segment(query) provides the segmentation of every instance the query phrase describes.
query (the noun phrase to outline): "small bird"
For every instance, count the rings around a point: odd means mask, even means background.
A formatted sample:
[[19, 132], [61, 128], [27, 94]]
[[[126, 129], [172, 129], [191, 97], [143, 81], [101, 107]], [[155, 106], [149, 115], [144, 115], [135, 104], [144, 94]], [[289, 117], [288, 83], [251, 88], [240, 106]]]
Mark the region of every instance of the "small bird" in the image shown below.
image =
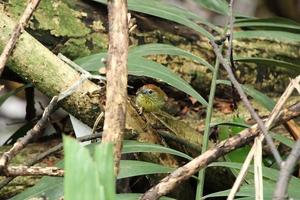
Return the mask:
[[161, 110], [164, 106], [167, 100], [167, 96], [163, 90], [162, 90], [157, 86], [153, 84], [147, 84], [138, 89], [137, 93], [136, 94], [136, 104], [140, 109], [140, 113], [144, 112], [142, 111], [149, 112], [156, 112]]

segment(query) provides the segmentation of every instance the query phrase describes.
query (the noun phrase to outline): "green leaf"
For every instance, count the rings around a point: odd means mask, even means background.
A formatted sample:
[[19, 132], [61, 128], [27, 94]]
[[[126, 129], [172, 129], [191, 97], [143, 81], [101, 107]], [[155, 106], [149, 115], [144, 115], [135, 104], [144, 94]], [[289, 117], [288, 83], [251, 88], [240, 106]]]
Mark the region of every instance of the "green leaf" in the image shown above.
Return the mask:
[[267, 58], [251, 57], [238, 57], [233, 59], [238, 62], [252, 63], [261, 64], [263, 64], [264, 66], [273, 67], [279, 67], [283, 68], [288, 71], [291, 72], [291, 71], [295, 72], [299, 72], [300, 74], [300, 66], [297, 64], [293, 64], [293, 63], [280, 60], [271, 59]]
[[98, 172], [97, 174], [97, 169], [88, 150], [84, 147], [79, 144], [79, 142], [74, 139], [69, 138], [64, 136], [65, 165], [64, 188], [64, 199], [69, 200], [79, 200], [86, 199], [93, 200], [93, 199], [97, 200], [101, 199], [105, 200], [103, 191], [101, 194], [100, 183], [100, 178]]
[[10, 91], [5, 94], [0, 96], [0, 108], [4, 102], [10, 97], [17, 94], [18, 93], [23, 90], [27, 88], [32, 87], [32, 85], [33, 84], [30, 83], [26, 84], [22, 86]]
[[254, 88], [252, 87], [254, 86], [247, 85], [243, 85], [243, 88], [246, 93], [258, 102], [263, 106], [270, 111], [275, 107], [275, 101], [263, 93], [262, 93]]
[[[152, 1], [138, 0], [128, 0], [128, 9], [132, 11], [139, 12], [158, 17], [172, 21], [181, 24], [190, 28], [202, 34], [211, 40], [215, 39], [214, 38], [213, 35], [200, 26], [196, 23], [191, 20], [192, 19], [196, 19], [216, 30], [218, 31], [220, 30], [206, 21], [202, 19], [198, 16], [187, 11], [171, 5], [158, 1], [150, 0]], [[106, 4], [107, 0], [93, 0], [93, 1], [101, 3]]]
[[262, 31], [258, 31], [260, 30], [255, 31], [251, 30], [253, 31], [242, 31], [234, 32], [234, 38], [237, 39], [243, 39], [248, 38], [246, 39], [258, 38], [256, 39], [262, 38], [274, 40], [279, 40], [285, 42], [300, 42], [300, 34], [290, 33], [291, 32], [277, 31], [266, 31], [268, 30]]
[[[128, 74], [138, 76], [144, 76], [157, 79], [166, 83], [176, 88], [197, 99], [199, 102], [205, 106], [207, 106], [207, 101], [184, 80], [175, 73], [166, 67], [160, 64], [150, 60], [140, 57], [133, 55], [128, 55]], [[85, 69], [89, 71], [98, 71], [100, 67], [104, 65], [101, 64], [101, 60], [105, 54], [96, 54], [82, 58], [76, 60], [75, 62]]]
[[271, 132], [271, 134], [270, 134], [272, 138], [291, 148], [293, 148], [293, 147], [295, 143], [296, 142], [292, 140], [285, 136], [280, 134], [276, 134]]
[[[243, 90], [245, 91], [247, 95], [251, 96], [253, 98], [259, 103], [270, 111], [272, 110], [275, 105], [275, 104], [274, 100], [273, 100], [266, 95], [253, 88], [252, 86], [242, 85]], [[217, 83], [220, 84], [231, 85], [231, 82], [227, 80], [218, 80]]]
[[95, 147], [93, 156], [96, 163], [96, 168], [98, 172], [99, 176], [99, 180], [100, 184], [104, 186], [103, 188], [105, 196], [105, 200], [116, 200], [115, 195], [116, 191], [115, 186], [114, 163], [113, 158], [114, 158], [113, 153], [113, 145], [110, 143], [101, 143], [99, 146], [99, 144]]
[[[244, 119], [238, 117], [234, 117], [232, 120], [232, 123], [241, 124], [244, 126], [239, 126], [223, 125], [219, 126], [219, 139], [220, 141], [228, 139], [228, 138], [238, 134], [239, 133], [243, 130], [245, 129], [245, 123]], [[243, 163], [248, 154], [250, 148], [247, 144], [246, 146], [242, 147], [231, 152], [226, 155], [225, 156], [226, 161]], [[237, 173], [234, 169], [232, 173], [237, 174]]]
[[126, 153], [145, 152], [149, 152], [162, 153], [166, 153], [175, 155], [180, 157], [185, 158], [189, 160], [192, 160], [193, 158], [183, 153], [173, 149], [165, 147], [160, 145], [147, 143], [143, 143], [135, 141], [126, 140], [124, 143], [122, 151], [122, 153]]
[[251, 127], [249, 125], [242, 122], [234, 122], [228, 121], [230, 122], [224, 121], [220, 122], [211, 123], [210, 126], [211, 127], [223, 125], [223, 126], [226, 125], [231, 126], [235, 126], [240, 127], [247, 128]]
[[41, 198], [45, 196], [47, 197], [47, 200], [57, 200], [61, 198], [64, 195], [63, 190], [64, 190], [63, 185], [63, 177], [42, 177], [44, 178], [40, 179], [38, 183], [32, 187], [31, 187], [27, 189], [21, 193], [11, 198], [10, 200], [29, 200], [35, 198]]
[[118, 179], [126, 178], [135, 176], [152, 174], [167, 173], [169, 173], [173, 171], [174, 169], [169, 167], [147, 162], [132, 160], [121, 160], [120, 165], [121, 165], [120, 172], [118, 176]]
[[229, 10], [228, 3], [224, 0], [194, 0], [198, 3], [205, 8], [210, 9], [208, 10], [214, 11], [221, 14], [226, 15], [228, 15]]
[[129, 49], [129, 54], [132, 56], [137, 56], [141, 57], [151, 55], [156, 55], [163, 54], [181, 56], [186, 57], [207, 67], [212, 71], [214, 71], [214, 67], [202, 58], [191, 53], [187, 51], [176, 47], [171, 45], [154, 43], [155, 44], [147, 44], [133, 47]]
[[[203, 200], [205, 199], [212, 198], [212, 199], [216, 197], [227, 197], [229, 194], [230, 190], [226, 190], [218, 192], [217, 192], [206, 195], [202, 197]], [[253, 193], [243, 191], [239, 191], [237, 195], [236, 196], [236, 197], [247, 196], [253, 195]]]
[[[135, 200], [139, 199], [139, 197], [143, 194], [133, 193], [123, 193], [121, 194], [117, 194], [117, 199], [120, 200]], [[167, 197], [160, 197], [160, 200], [175, 200], [175, 199]]]
[[107, 53], [105, 52], [101, 53], [94, 54], [80, 58], [74, 60], [75, 63], [79, 65], [84, 69], [90, 72], [98, 73], [98, 70], [103, 67], [105, 66], [103, 62], [102, 63], [102, 59], [106, 59], [107, 57]]
[[255, 18], [257, 19], [244, 19], [236, 20], [234, 26], [239, 27], [248, 27], [246, 28], [253, 27], [261, 27], [266, 28], [264, 27], [278, 28], [278, 30], [281, 30], [288, 29], [300, 31], [300, 24], [294, 21], [284, 18], [275, 18], [259, 19]]

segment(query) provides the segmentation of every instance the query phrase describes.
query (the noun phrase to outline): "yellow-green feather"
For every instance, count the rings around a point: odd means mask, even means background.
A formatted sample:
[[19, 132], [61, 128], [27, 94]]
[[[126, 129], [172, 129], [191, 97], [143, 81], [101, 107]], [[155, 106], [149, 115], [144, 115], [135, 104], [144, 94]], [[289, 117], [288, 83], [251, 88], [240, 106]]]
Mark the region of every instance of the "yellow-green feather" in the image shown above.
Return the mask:
[[139, 93], [136, 98], [136, 102], [137, 106], [143, 108], [143, 111], [150, 112], [154, 112], [158, 111], [164, 106], [165, 102], [165, 97], [157, 94], [156, 92], [154, 95], [152, 95]]

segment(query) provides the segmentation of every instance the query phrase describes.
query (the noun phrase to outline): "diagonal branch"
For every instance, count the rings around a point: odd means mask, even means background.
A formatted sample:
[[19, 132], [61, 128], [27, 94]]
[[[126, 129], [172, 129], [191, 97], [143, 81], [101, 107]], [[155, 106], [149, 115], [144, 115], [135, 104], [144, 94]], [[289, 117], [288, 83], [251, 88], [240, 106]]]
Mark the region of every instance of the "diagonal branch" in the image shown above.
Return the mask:
[[19, 37], [23, 31], [31, 17], [34, 11], [37, 7], [40, 1], [41, 0], [31, 0], [27, 5], [27, 6], [25, 10], [18, 23], [15, 27], [5, 47], [4, 48], [2, 53], [0, 57], [0, 77], [4, 69], [4, 67], [8, 59], [16, 44]]
[[1, 156], [0, 161], [0, 172], [5, 171], [5, 167], [6, 168], [9, 161], [19, 152], [31, 141], [31, 139], [39, 135], [41, 131], [46, 125], [48, 121], [48, 118], [53, 111], [54, 111], [57, 104], [57, 100], [58, 98], [56, 95], [51, 101], [50, 103], [45, 109], [42, 117], [32, 129], [27, 132], [26, 136], [25, 136], [17, 141], [10, 150], [6, 152]]

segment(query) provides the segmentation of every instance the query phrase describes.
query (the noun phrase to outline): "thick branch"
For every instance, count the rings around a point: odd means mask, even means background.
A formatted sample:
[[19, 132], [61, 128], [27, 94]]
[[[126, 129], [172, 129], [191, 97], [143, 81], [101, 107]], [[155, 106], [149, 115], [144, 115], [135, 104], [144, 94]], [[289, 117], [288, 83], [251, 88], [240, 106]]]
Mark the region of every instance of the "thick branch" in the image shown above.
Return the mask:
[[115, 171], [116, 176], [119, 170], [119, 164], [121, 157], [122, 141], [125, 128], [127, 93], [127, 68], [128, 46], [128, 33], [127, 10], [127, 0], [121, 0], [117, 1], [109, 0], [108, 3], [109, 35], [109, 47], [108, 51], [107, 74], [106, 73], [107, 81], [106, 100], [104, 129], [103, 138], [103, 142], [110, 142], [114, 143]]

